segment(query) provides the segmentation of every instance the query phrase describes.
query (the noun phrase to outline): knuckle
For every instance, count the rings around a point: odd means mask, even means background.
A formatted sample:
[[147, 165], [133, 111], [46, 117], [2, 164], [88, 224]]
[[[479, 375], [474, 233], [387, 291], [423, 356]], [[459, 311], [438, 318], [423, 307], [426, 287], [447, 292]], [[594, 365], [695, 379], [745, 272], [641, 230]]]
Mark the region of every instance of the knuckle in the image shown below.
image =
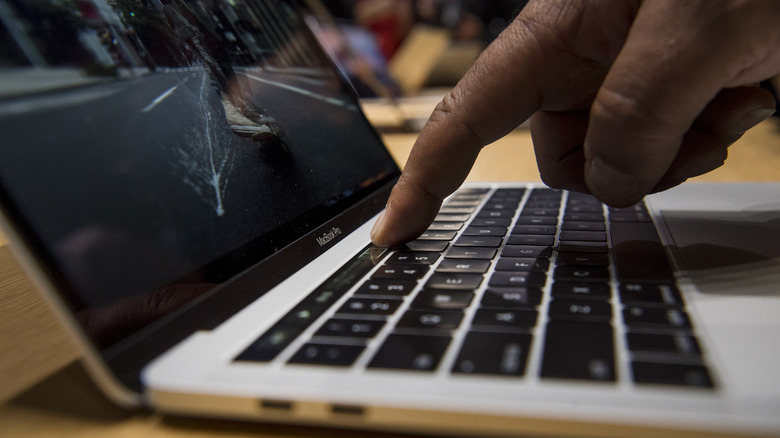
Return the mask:
[[[660, 163], [646, 161], [663, 160], [677, 148], [695, 119], [686, 108], [673, 105], [654, 96], [636, 95], [609, 88], [602, 88], [592, 105], [590, 115], [590, 130], [598, 132], [601, 142], [590, 142], [589, 149], [590, 156], [597, 155], [611, 159], [613, 165], [623, 164], [628, 171], [656, 166]], [[616, 139], [620, 139], [621, 144], [616, 144]]]
[[442, 100], [435, 107], [429, 119], [432, 122], [441, 122], [455, 117], [456, 109], [458, 105], [458, 99], [454, 94], [454, 90], [446, 93]]
[[428, 123], [438, 124], [440, 123], [449, 125], [450, 129], [454, 129], [463, 135], [468, 144], [474, 145], [475, 149], [480, 149], [486, 145], [486, 141], [475, 126], [464, 118], [460, 110], [461, 106], [461, 98], [458, 89], [453, 89], [445, 95], [441, 102], [435, 107], [433, 112], [429, 119]]

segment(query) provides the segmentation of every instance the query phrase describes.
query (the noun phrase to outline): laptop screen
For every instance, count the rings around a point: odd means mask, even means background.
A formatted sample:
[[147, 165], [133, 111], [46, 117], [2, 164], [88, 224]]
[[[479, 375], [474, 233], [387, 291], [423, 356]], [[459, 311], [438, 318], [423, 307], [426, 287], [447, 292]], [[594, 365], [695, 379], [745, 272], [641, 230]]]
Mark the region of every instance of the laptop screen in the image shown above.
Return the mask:
[[[52, 274], [85, 327], [105, 349], [303, 236], [398, 176], [398, 168], [360, 112], [356, 100], [306, 28], [295, 2], [233, 1], [122, 0], [113, 2], [25, 1], [3, 2], [0, 48], [0, 177], [4, 209], [44, 260], [52, 266]], [[119, 315], [117, 310], [155, 295], [159, 313], [136, 318]]]

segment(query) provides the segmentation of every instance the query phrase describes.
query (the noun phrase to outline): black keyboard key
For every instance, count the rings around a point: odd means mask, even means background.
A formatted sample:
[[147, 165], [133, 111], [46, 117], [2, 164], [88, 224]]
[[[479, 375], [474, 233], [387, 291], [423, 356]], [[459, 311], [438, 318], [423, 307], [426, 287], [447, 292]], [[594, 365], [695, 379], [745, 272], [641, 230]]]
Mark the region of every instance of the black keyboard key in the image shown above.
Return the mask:
[[478, 288], [482, 282], [484, 278], [481, 274], [442, 273], [434, 273], [429, 278], [425, 285], [429, 289], [462, 290], [472, 290]]
[[505, 188], [500, 188], [495, 191], [493, 197], [512, 197], [521, 198], [525, 193], [526, 189], [521, 187], [503, 187]]
[[622, 283], [619, 287], [619, 292], [622, 303], [629, 305], [643, 304], [660, 305], [674, 307], [684, 307], [684, 301], [679, 291], [674, 285], [668, 284], [636, 283]]
[[545, 272], [549, 269], [550, 261], [546, 258], [533, 258], [511, 257], [500, 257], [496, 265], [496, 271], [534, 271]]
[[527, 332], [535, 326], [538, 314], [536, 310], [529, 309], [509, 308], [478, 308], [472, 320], [471, 326], [475, 328], [479, 327], [484, 330], [497, 331]]
[[553, 226], [557, 225], [558, 221], [557, 217], [540, 217], [526, 216], [522, 216], [517, 219], [516, 224], [517, 225], [542, 226]]
[[400, 369], [416, 371], [435, 371], [451, 340], [449, 336], [436, 335], [402, 334], [390, 334], [369, 364], [369, 368]]
[[430, 268], [426, 265], [414, 264], [387, 264], [389, 265], [380, 266], [372, 275], [372, 279], [381, 279], [385, 278], [402, 279], [416, 279], [420, 278], [426, 274]]
[[454, 246], [461, 247], [485, 247], [496, 248], [500, 246], [503, 241], [503, 237], [477, 236], [472, 236], [464, 235], [455, 242]]
[[416, 287], [418, 283], [416, 279], [369, 279], [361, 285], [355, 293], [357, 295], [386, 295], [401, 296], [408, 295]]
[[566, 209], [567, 212], [576, 213], [600, 214], [604, 211], [601, 205], [590, 205], [586, 204], [568, 203]]
[[470, 214], [439, 214], [435, 217], [434, 222], [465, 222], [470, 218]]
[[477, 214], [476, 218], [507, 218], [511, 219], [515, 215], [515, 210], [482, 210]]
[[427, 229], [428, 232], [439, 231], [457, 231], [461, 229], [464, 223], [462, 222], [433, 222]]
[[512, 202], [505, 198], [503, 199], [497, 198], [501, 200], [497, 202], [493, 200], [487, 202], [482, 209], [483, 211], [490, 210], [508, 210], [515, 211], [519, 205], [519, 201]]
[[626, 336], [629, 349], [633, 352], [660, 353], [669, 353], [687, 356], [699, 356], [701, 352], [700, 346], [695, 338], [689, 334], [682, 332], [671, 334], [649, 333], [639, 333], [629, 332]]
[[686, 329], [691, 328], [691, 322], [687, 315], [683, 310], [674, 308], [667, 309], [661, 308], [650, 308], [635, 306], [631, 306], [624, 309], [623, 314], [624, 324], [632, 328], [678, 329]]
[[590, 282], [555, 281], [552, 286], [551, 296], [555, 298], [572, 298], [576, 299], [587, 298], [607, 300], [611, 297], [611, 291], [608, 283]]
[[517, 225], [512, 229], [512, 234], [535, 235], [555, 235], [557, 231], [557, 226], [549, 225]]
[[447, 258], [470, 259], [474, 259], [489, 260], [495, 257], [497, 251], [495, 248], [485, 247], [452, 247], [447, 253], [445, 257]]
[[570, 213], [568, 212], [564, 214], [564, 222], [598, 222], [603, 223], [605, 219], [603, 214], [595, 213]]
[[634, 382], [641, 384], [660, 384], [688, 386], [706, 388], [714, 388], [713, 382], [706, 367], [702, 365], [694, 364], [675, 364], [644, 362], [632, 362], [631, 366]]
[[577, 321], [555, 320], [547, 323], [541, 372], [541, 378], [556, 378], [614, 382], [616, 378], [614, 351], [613, 330], [609, 323], [604, 323]]
[[424, 252], [435, 252], [440, 253], [446, 250], [449, 245], [448, 241], [419, 240], [418, 240], [414, 240], [405, 244], [405, 248], [411, 251]]
[[436, 272], [451, 273], [471, 273], [484, 274], [488, 269], [490, 265], [490, 260], [462, 259], [443, 259], [436, 269]]
[[489, 236], [502, 237], [507, 233], [507, 227], [482, 227], [468, 226], [463, 232], [462, 236], [480, 236], [485, 237]]
[[552, 254], [552, 248], [548, 246], [538, 246], [516, 245], [506, 245], [502, 250], [502, 256], [507, 257], [530, 258], [549, 258]]
[[404, 301], [400, 299], [360, 298], [351, 298], [336, 312], [343, 314], [351, 314], [374, 315], [383, 316], [393, 314], [400, 306]]
[[674, 278], [670, 264], [653, 224], [648, 222], [644, 223], [613, 223], [610, 228], [618, 280], [625, 282], [673, 282]]
[[551, 235], [518, 235], [514, 234], [509, 236], [507, 243], [511, 245], [521, 245], [544, 246], [552, 246], [554, 243], [555, 237]]
[[396, 326], [397, 330], [406, 329], [432, 330], [451, 331], [456, 329], [464, 316], [462, 312], [435, 310], [409, 310], [401, 317]]
[[560, 241], [585, 241], [602, 242], [606, 242], [606, 232], [600, 231], [561, 231], [560, 236]]
[[430, 229], [419, 236], [417, 240], [439, 240], [448, 241], [453, 239], [457, 235], [457, 231], [431, 231]]
[[556, 267], [553, 276], [556, 281], [590, 281], [605, 282], [609, 280], [610, 278], [609, 270], [605, 267], [599, 266], [570, 266], [564, 265]]
[[441, 214], [470, 214], [475, 211], [475, 207], [471, 206], [455, 206], [443, 205], [438, 212]]
[[238, 356], [235, 360], [240, 361], [246, 361], [265, 362], [273, 360], [282, 351], [302, 332], [305, 327], [288, 326], [278, 323], [266, 332]]
[[489, 286], [494, 287], [537, 287], [539, 288], [544, 286], [547, 280], [545, 273], [536, 271], [516, 271], [512, 272], [506, 271], [496, 271], [491, 275], [489, 282]]
[[560, 207], [560, 200], [535, 200], [531, 199], [526, 203], [525, 208], [538, 209], [553, 209], [558, 210]]
[[494, 227], [509, 227], [511, 224], [511, 218], [481, 218], [477, 217], [469, 224], [472, 226], [476, 226], [483, 227], [481, 226]]
[[527, 288], [523, 287], [507, 288], [488, 288], [483, 295], [480, 304], [483, 307], [508, 308], [521, 308], [534, 307], [539, 305], [542, 297], [542, 291], [538, 288]]
[[411, 304], [411, 309], [428, 309], [451, 310], [460, 310], [468, 307], [474, 297], [474, 293], [463, 290], [423, 290], [417, 296]]
[[527, 217], [557, 217], [559, 213], [559, 208], [535, 208], [526, 206], [521, 212], [520, 216]]
[[578, 192], [570, 192], [568, 198], [568, 204], [596, 204], [601, 205], [601, 202], [594, 196], [590, 194]]
[[573, 252], [578, 253], [600, 253], [604, 254], [608, 253], [608, 248], [606, 242], [592, 242], [570, 241], [559, 241], [558, 251], [561, 253]]
[[537, 188], [532, 191], [530, 198], [533, 199], [556, 199], [560, 200], [563, 192], [559, 189], [545, 188]]
[[617, 211], [613, 212], [610, 212], [609, 218], [610, 222], [614, 223], [627, 222], [652, 222], [650, 215], [646, 212], [642, 213], [638, 212], [630, 212]]
[[531, 334], [521, 333], [492, 333], [473, 331], [468, 333], [462, 345], [461, 349], [452, 369], [452, 373], [467, 374], [481, 374], [511, 376], [522, 376], [525, 371], [532, 339]]
[[351, 366], [366, 347], [360, 345], [329, 344], [307, 343], [290, 359], [289, 363], [298, 364], [326, 365], [335, 366]]
[[478, 196], [458, 196], [452, 197], [445, 201], [444, 206], [479, 206], [482, 202], [484, 200], [484, 196], [480, 195]]
[[609, 259], [607, 254], [593, 253], [577, 253], [572, 252], [568, 253], [559, 253], [556, 261], [558, 265], [579, 266], [600, 266], [604, 267], [609, 266]]
[[473, 198], [453, 198], [444, 203], [442, 207], [466, 207], [471, 206], [471, 207], [479, 205], [481, 201], [481, 197], [477, 197]]
[[609, 208], [609, 216], [610, 222], [651, 222], [652, 220], [643, 202], [626, 208]]
[[489, 189], [485, 188], [464, 187], [466, 188], [461, 188], [457, 190], [457, 192], [453, 195], [451, 199], [474, 198], [480, 198], [489, 192]]
[[604, 222], [586, 222], [568, 221], [564, 221], [561, 226], [561, 229], [565, 231], [604, 231], [606, 230]]
[[507, 207], [503, 209], [515, 210], [519, 206], [522, 196], [509, 196], [495, 195], [490, 198], [486, 204], [486, 209], [488, 205], [489, 206], [501, 204], [507, 206]]
[[384, 325], [386, 321], [380, 320], [350, 319], [342, 318], [332, 318], [325, 322], [315, 334], [314, 336], [348, 338], [373, 338], [381, 329]]
[[612, 307], [609, 302], [598, 300], [583, 300], [555, 299], [550, 302], [548, 312], [550, 319], [555, 320], [563, 319], [570, 320], [597, 321], [607, 322], [611, 320], [612, 312]]
[[440, 255], [435, 253], [426, 251], [397, 251], [389, 257], [385, 263], [388, 264], [420, 264], [429, 265], [435, 263]]

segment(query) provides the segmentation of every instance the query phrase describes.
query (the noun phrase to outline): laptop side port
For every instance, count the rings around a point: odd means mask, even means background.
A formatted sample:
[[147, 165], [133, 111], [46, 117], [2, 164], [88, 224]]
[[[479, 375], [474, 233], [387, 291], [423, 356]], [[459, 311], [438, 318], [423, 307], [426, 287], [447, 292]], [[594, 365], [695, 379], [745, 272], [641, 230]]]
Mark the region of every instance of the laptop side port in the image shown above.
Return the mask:
[[263, 409], [281, 411], [292, 411], [293, 403], [288, 401], [280, 400], [261, 400], [260, 404]]
[[365, 408], [361, 406], [351, 405], [347, 405], [335, 404], [331, 406], [331, 413], [339, 415], [348, 415], [361, 416], [365, 414]]

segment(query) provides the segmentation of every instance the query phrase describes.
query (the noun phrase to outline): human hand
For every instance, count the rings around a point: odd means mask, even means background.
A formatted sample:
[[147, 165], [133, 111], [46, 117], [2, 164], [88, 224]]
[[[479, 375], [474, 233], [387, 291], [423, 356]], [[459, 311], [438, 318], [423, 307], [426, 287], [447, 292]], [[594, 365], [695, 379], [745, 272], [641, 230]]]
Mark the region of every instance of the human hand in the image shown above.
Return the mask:
[[372, 240], [379, 246], [393, 246], [415, 238], [432, 222], [444, 198], [460, 187], [482, 147], [500, 138], [530, 117], [537, 162], [542, 180], [551, 187], [588, 192], [614, 207], [632, 205], [649, 193], [664, 190], [723, 165], [729, 147], [742, 133], [774, 113], [775, 101], [769, 93], [751, 85], [780, 72], [780, 2], [773, 0], [694, 0], [682, 2], [674, 0], [621, 1], [601, 0], [551, 0], [530, 2], [513, 23], [488, 47], [472, 68], [436, 108], [418, 138], [384, 212], [372, 231]]

